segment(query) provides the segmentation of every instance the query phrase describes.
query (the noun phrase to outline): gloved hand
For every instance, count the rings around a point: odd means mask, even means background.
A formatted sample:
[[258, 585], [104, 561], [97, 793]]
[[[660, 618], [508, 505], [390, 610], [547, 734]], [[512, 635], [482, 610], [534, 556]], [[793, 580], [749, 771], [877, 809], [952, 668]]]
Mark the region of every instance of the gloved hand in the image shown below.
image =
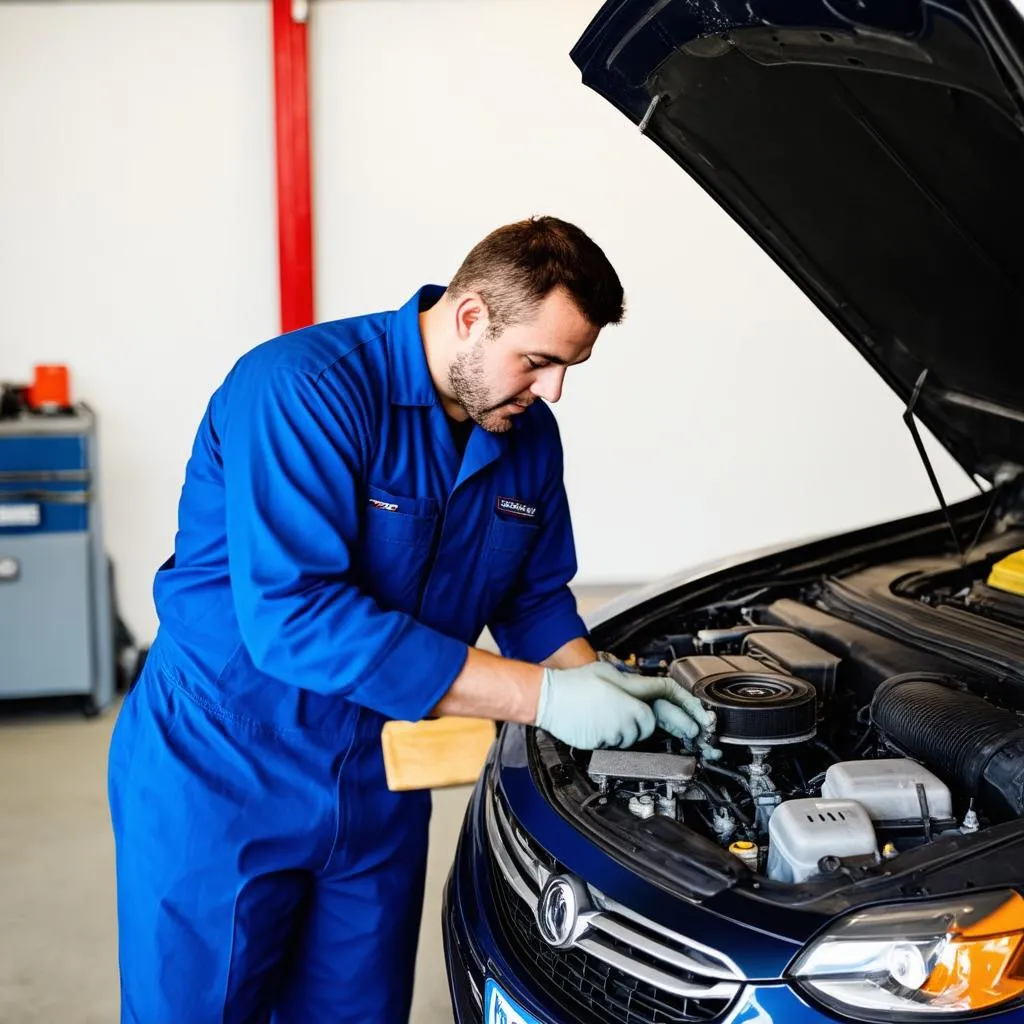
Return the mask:
[[[716, 714], [702, 705], [700, 701], [683, 686], [669, 677], [651, 677], [621, 671], [613, 681], [633, 697], [651, 704], [658, 724], [664, 731], [682, 740], [689, 750], [697, 746], [706, 760], [719, 760], [723, 753], [709, 742], [713, 735], [716, 723]], [[623, 665], [614, 655], [600, 651], [599, 658], [610, 665]]]
[[611, 665], [596, 662], [573, 669], [544, 669], [535, 724], [571, 746], [583, 749], [614, 747], [626, 748], [651, 735], [656, 725], [655, 713], [646, 702], [630, 695], [620, 684], [621, 673]]

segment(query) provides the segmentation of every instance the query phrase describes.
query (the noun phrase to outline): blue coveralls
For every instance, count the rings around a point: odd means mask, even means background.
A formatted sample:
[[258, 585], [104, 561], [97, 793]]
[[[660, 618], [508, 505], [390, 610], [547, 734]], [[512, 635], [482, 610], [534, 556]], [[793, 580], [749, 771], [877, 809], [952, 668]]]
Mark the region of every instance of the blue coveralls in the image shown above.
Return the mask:
[[452, 683], [485, 624], [507, 656], [538, 662], [586, 631], [567, 586], [576, 568], [557, 427], [549, 409], [538, 401], [502, 436], [474, 428], [461, 461], [427, 369], [417, 317], [443, 290], [428, 285], [399, 310], [315, 326], [268, 342], [241, 358], [208, 404], [187, 469], [174, 554], [160, 569], [153, 588], [161, 625], [142, 675], [125, 700], [110, 747], [109, 793], [117, 856], [123, 1021], [143, 1024], [400, 1022], [408, 1017], [425, 870], [430, 794], [387, 791], [379, 732], [387, 718], [416, 720], [429, 713]]

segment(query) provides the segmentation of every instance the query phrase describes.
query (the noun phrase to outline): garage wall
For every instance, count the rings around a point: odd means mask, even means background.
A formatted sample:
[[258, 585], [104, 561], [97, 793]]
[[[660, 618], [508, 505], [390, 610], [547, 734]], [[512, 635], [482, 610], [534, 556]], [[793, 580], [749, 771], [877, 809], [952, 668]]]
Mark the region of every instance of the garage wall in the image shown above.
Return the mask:
[[153, 570], [171, 551], [184, 464], [207, 397], [240, 352], [275, 332], [278, 324], [269, 17], [266, 4], [257, 0], [0, 4], [0, 379], [26, 380], [35, 361], [68, 362], [74, 391], [100, 413], [106, 529], [126, 617], [143, 638], [156, 629], [150, 594]]
[[[606, 331], [590, 364], [573, 370], [559, 407], [583, 582], [638, 581], [745, 547], [853, 526], [933, 506], [934, 500], [902, 423], [899, 404], [789, 282], [665, 156], [580, 82], [567, 52], [598, 4], [594, 0], [316, 0], [312, 40], [319, 317], [327, 318], [398, 305], [424, 280], [445, 281], [469, 246], [494, 226], [538, 211], [576, 220], [604, 246], [626, 284], [630, 309], [625, 325]], [[156, 626], [149, 597], [152, 571], [170, 550], [183, 468], [204, 403], [236, 356], [277, 329], [269, 9], [261, 0], [0, 3], [0, 378], [24, 379], [35, 361], [68, 361], [77, 391], [101, 412], [108, 533], [129, 621], [145, 637]], [[940, 456], [940, 475], [954, 497], [971, 490], [957, 469]]]

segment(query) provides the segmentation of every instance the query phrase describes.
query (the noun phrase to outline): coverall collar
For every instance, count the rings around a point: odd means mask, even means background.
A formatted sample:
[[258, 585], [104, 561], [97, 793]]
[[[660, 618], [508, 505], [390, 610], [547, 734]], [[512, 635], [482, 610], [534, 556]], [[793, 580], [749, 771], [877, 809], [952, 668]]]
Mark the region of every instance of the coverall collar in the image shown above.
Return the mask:
[[438, 403], [437, 393], [429, 371], [419, 324], [419, 313], [435, 304], [445, 290], [443, 286], [426, 285], [421, 288], [391, 317], [388, 333], [388, 341], [390, 352], [390, 386], [392, 403], [401, 406], [432, 406]]
[[[388, 332], [391, 398], [393, 405], [436, 407], [432, 415], [439, 450], [445, 453], [456, 487], [501, 457], [507, 449], [507, 436], [474, 428], [462, 460], [456, 452], [434, 384], [429, 372], [419, 325], [419, 313], [437, 302], [445, 289], [436, 285], [424, 285], [392, 316]], [[514, 422], [513, 427], [518, 429], [521, 425]]]

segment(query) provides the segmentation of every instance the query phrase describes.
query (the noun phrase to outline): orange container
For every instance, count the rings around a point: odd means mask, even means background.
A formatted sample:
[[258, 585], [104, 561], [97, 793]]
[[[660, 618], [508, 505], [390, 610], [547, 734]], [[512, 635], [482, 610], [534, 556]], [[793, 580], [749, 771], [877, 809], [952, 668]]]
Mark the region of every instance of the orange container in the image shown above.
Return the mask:
[[28, 391], [28, 404], [34, 409], [46, 407], [66, 408], [70, 406], [70, 397], [69, 374], [67, 366], [61, 365], [37, 365], [34, 369], [34, 380]]

